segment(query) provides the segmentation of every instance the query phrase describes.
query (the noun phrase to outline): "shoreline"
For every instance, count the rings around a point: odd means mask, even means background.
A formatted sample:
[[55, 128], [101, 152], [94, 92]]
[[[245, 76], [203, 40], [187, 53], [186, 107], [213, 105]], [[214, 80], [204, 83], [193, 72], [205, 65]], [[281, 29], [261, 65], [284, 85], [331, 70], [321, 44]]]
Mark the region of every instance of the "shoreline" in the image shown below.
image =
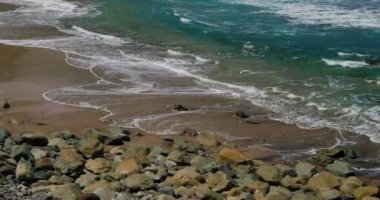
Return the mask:
[[[255, 119], [252, 123], [246, 120], [233, 117], [234, 113], [239, 110], [247, 110], [253, 117], [267, 114], [269, 112], [243, 101], [216, 96], [172, 95], [128, 95], [121, 97], [117, 95], [117, 100], [122, 102], [126, 105], [133, 105], [133, 109], [123, 106], [116, 108], [122, 113], [114, 113], [105, 119], [104, 110], [79, 107], [77, 106], [64, 105], [46, 100], [41, 95], [50, 90], [65, 86], [91, 83], [97, 80], [92, 73], [85, 69], [81, 69], [71, 66], [64, 62], [64, 57], [62, 53], [47, 49], [0, 45], [0, 50], [10, 52], [2, 57], [8, 57], [0, 64], [21, 67], [31, 61], [36, 70], [29, 73], [22, 72], [14, 76], [8, 84], [7, 79], [1, 81], [0, 88], [8, 88], [9, 97], [16, 108], [1, 117], [10, 123], [3, 126], [14, 133], [36, 132], [45, 134], [49, 134], [55, 131], [68, 129], [80, 135], [82, 130], [88, 127], [104, 128], [109, 126], [119, 114], [124, 118], [139, 116], [148, 116], [145, 120], [145, 129], [139, 126], [140, 130], [155, 133], [151, 138], [160, 137], [161, 128], [173, 127], [173, 121], [178, 124], [182, 120], [183, 124], [174, 128], [177, 133], [189, 128], [193, 128], [200, 132], [215, 135], [224, 139], [259, 152], [261, 151], [271, 159], [283, 162], [287, 159], [281, 158], [283, 154], [288, 155], [293, 162], [308, 157], [317, 150], [344, 145], [345, 141], [349, 143], [352, 138], [363, 143], [363, 151], [357, 151], [361, 154], [364, 150], [370, 152], [374, 147], [366, 144], [369, 137], [346, 134], [342, 135], [335, 131], [327, 128], [314, 130], [300, 128], [294, 125], [261, 118], [257, 124]], [[171, 120], [171, 112], [167, 105], [180, 103], [190, 107], [190, 112], [175, 113]], [[220, 108], [231, 103], [241, 105], [227, 111], [212, 110], [208, 111], [202, 110], [202, 106], [216, 106]], [[16, 91], [21, 88], [28, 88], [32, 85], [36, 86], [29, 89], [26, 97], [10, 91]], [[150, 115], [168, 113], [168, 118], [164, 117], [157, 120], [149, 117]], [[55, 80], [64, 70], [70, 80]], [[41, 61], [37, 58], [45, 54], [49, 55], [49, 59]], [[193, 125], [189, 126], [184, 123], [191, 121]], [[50, 113], [40, 111], [44, 109], [49, 109]], [[7, 89], [2, 89], [3, 93], [7, 94]], [[40, 87], [48, 83], [49, 87]], [[46, 77], [50, 78], [41, 84]], [[47, 73], [41, 75], [40, 70]], [[24, 83], [26, 77], [29, 83]], [[124, 121], [124, 125], [131, 123]], [[108, 99], [113, 99], [112, 94]], [[17, 58], [18, 62], [12, 62]], [[117, 125], [123, 125], [118, 121]], [[141, 101], [145, 103], [140, 106]], [[103, 118], [106, 122], [99, 120]], [[3, 71], [8, 70], [3, 67]], [[79, 117], [81, 121], [76, 120]]]

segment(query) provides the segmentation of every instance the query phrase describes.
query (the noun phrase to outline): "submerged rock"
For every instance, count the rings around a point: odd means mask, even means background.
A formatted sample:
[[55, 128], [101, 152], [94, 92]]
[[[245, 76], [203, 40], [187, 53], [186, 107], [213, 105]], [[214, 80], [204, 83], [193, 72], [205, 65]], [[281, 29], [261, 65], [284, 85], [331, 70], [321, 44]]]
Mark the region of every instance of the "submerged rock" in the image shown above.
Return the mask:
[[340, 176], [345, 176], [354, 174], [354, 172], [352, 168], [351, 164], [347, 163], [348, 162], [336, 161], [335, 163], [327, 165], [326, 168], [327, 170], [336, 174]]
[[186, 111], [190, 110], [186, 107], [180, 104], [174, 104], [167, 106], [170, 107], [171, 110], [176, 111]]
[[249, 118], [250, 116], [242, 111], [237, 111], [234, 115], [235, 117], [245, 119]]

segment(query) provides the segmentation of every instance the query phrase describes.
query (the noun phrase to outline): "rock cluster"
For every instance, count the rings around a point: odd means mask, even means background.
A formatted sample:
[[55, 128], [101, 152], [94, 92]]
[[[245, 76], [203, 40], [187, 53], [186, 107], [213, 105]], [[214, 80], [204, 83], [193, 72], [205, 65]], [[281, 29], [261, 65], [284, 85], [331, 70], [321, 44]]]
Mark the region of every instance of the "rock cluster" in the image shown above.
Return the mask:
[[30, 133], [14, 136], [7, 130], [0, 130], [0, 155], [1, 159], [0, 168], [0, 199], [50, 199], [73, 200], [80, 199], [87, 200], [98, 199], [102, 200], [153, 199], [163, 200], [180, 199], [276, 200], [307, 200], [311, 199], [322, 200], [347, 199], [376, 200], [379, 196], [379, 187], [374, 185], [366, 185], [358, 178], [354, 176], [350, 165], [338, 158], [353, 156], [352, 152], [341, 150], [331, 150], [317, 154], [331, 159], [325, 168], [310, 161], [299, 162], [294, 166], [248, 159], [241, 151], [226, 145], [209, 135], [204, 135], [192, 130], [187, 130], [180, 135], [163, 138], [163, 145], [154, 147], [135, 144], [131, 138], [131, 132], [122, 128], [112, 128], [107, 131], [92, 129], [85, 130], [82, 139], [68, 131], [61, 131], [48, 138], [42, 135]]

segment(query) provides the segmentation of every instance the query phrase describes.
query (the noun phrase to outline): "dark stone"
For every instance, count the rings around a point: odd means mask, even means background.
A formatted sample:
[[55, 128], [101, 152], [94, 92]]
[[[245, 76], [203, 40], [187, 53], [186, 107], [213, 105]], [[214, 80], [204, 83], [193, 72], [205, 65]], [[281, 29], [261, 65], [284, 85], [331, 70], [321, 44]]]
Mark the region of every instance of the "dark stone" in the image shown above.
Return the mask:
[[1, 143], [5, 142], [6, 139], [12, 136], [11, 135], [11, 134], [8, 130], [4, 129], [0, 129], [0, 141]]
[[33, 173], [34, 178], [38, 179], [39, 180], [48, 180], [51, 176], [51, 175], [48, 171], [42, 170], [38, 170], [40, 171], [37, 171]]
[[93, 193], [81, 193], [80, 198], [78, 199], [83, 200], [101, 200], [100, 197]]
[[364, 62], [370, 65], [375, 65], [380, 64], [380, 59], [372, 58], [367, 58], [363, 60], [366, 61]]
[[23, 158], [28, 161], [33, 162], [35, 161], [34, 157], [31, 152], [31, 147], [27, 144], [24, 143], [24, 144], [16, 146], [13, 146], [11, 152], [10, 156], [17, 161], [18, 161], [22, 158]]
[[16, 173], [15, 172], [15, 168], [13, 166], [5, 164], [6, 165], [1, 166], [0, 169], [0, 174], [4, 175], [5, 176], [12, 174]]
[[10, 109], [11, 107], [10, 103], [6, 100], [2, 100], [4, 101], [1, 101], [0, 106], [4, 109]]
[[181, 134], [187, 136], [195, 136], [199, 134], [198, 131], [194, 130], [196, 129], [189, 128], [187, 128], [183, 130]]
[[48, 139], [44, 136], [31, 133], [27, 133], [22, 135], [22, 140], [23, 142], [33, 146], [46, 146], [48, 143]]
[[77, 141], [78, 137], [75, 134], [68, 130], [65, 130], [58, 132], [54, 134], [54, 137], [56, 137], [66, 140], [72, 139], [76, 139]]
[[190, 110], [186, 107], [180, 104], [175, 104], [168, 106], [174, 111], [186, 111]]
[[235, 117], [245, 119], [249, 118], [250, 116], [242, 111], [237, 111], [234, 115]]

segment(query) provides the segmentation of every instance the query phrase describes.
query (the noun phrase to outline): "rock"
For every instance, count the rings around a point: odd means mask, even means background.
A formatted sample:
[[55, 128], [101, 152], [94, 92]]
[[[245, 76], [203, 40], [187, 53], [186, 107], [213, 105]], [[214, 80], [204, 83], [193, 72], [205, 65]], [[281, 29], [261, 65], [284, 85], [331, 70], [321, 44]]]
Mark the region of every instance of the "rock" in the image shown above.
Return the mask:
[[127, 159], [133, 158], [137, 161], [136, 162], [140, 164], [141, 163], [145, 162], [146, 158], [150, 151], [148, 147], [139, 145], [132, 145], [130, 146], [129, 146], [123, 157], [125, 161], [126, 160], [129, 160]]
[[48, 143], [48, 139], [44, 136], [36, 134], [30, 133], [26, 133], [28, 134], [24, 134], [20, 137], [22, 137], [22, 142], [26, 143], [33, 146], [46, 146]]
[[9, 104], [8, 100], [5, 99], [0, 101], [0, 106], [1, 108], [7, 110], [5, 109], [10, 109], [11, 107], [10, 102]]
[[243, 119], [249, 118], [250, 116], [242, 111], [238, 111], [234, 114], [234, 118], [235, 117]]
[[292, 196], [291, 192], [287, 189], [280, 186], [271, 186], [269, 191], [267, 195], [265, 196], [265, 200], [290, 200], [290, 199]]
[[83, 158], [74, 148], [69, 146], [70, 147], [64, 147], [60, 149], [60, 156], [56, 163], [55, 162], [54, 168], [61, 172], [63, 174], [65, 174], [71, 176], [78, 176], [82, 171], [84, 163], [84, 159]]
[[[207, 184], [203, 184], [201, 185], [192, 187], [190, 192], [193, 193], [195, 193], [195, 196], [199, 198], [196, 199], [207, 199], [220, 200], [224, 199], [222, 195], [214, 191], [210, 190], [208, 185]], [[190, 196], [192, 196], [191, 194]]]
[[282, 164], [275, 164], [274, 167], [277, 168], [277, 169], [280, 173], [282, 177], [286, 176], [287, 175], [294, 177], [297, 175], [295, 169], [292, 167], [288, 165]]
[[203, 180], [202, 175], [196, 171], [197, 170], [193, 167], [187, 167], [185, 168], [180, 170], [175, 173], [173, 177], [170, 178], [170, 182], [173, 186], [177, 186], [191, 185], [191, 186], [195, 185], [199, 185]]
[[370, 58], [366, 58], [365, 57], [364, 62], [370, 65], [376, 65], [380, 64], [380, 59], [372, 58], [368, 57]]
[[186, 111], [190, 110], [186, 107], [180, 104], [171, 104], [173, 105], [169, 105], [170, 109], [174, 111]]
[[6, 139], [12, 136], [11, 135], [11, 134], [8, 130], [4, 129], [0, 129], [0, 143], [6, 142], [5, 141]]
[[28, 182], [33, 180], [32, 165], [27, 161], [22, 158], [18, 161], [17, 166], [15, 172], [15, 173], [17, 180], [21, 181], [25, 181]]
[[228, 180], [227, 175], [222, 172], [218, 171], [218, 172], [212, 174], [208, 174], [206, 178], [206, 183], [210, 186], [212, 190], [216, 192], [220, 192], [225, 191], [229, 189], [231, 185], [231, 182]]
[[341, 199], [340, 196], [341, 198], [340, 192], [338, 190], [334, 189], [323, 189], [325, 190], [321, 190], [321, 195], [324, 200], [336, 200]]
[[370, 197], [375, 195], [379, 193], [379, 188], [375, 186], [360, 186], [362, 187], [358, 187], [355, 191], [354, 189], [354, 193], [353, 193], [356, 199], [360, 200], [364, 198], [365, 197]]
[[309, 178], [314, 174], [316, 173], [316, 169], [315, 166], [309, 163], [303, 162], [299, 162], [295, 167], [296, 172], [297, 176], [304, 176], [308, 178]]
[[182, 151], [176, 150], [174, 151], [173, 151], [168, 155], [166, 159], [174, 162], [177, 164], [183, 164], [185, 160], [185, 155]]
[[158, 147], [154, 147], [150, 152], [147, 157], [147, 160], [151, 163], [155, 162], [158, 156], [162, 155], [166, 155], [165, 156], [169, 154], [169, 152], [165, 149]]
[[198, 131], [194, 130], [196, 129], [189, 128], [187, 128], [183, 130], [181, 134], [181, 135], [188, 136], [193, 136], [191, 137], [198, 135], [199, 134]]
[[226, 162], [232, 164], [239, 164], [244, 162], [248, 160], [241, 152], [235, 149], [225, 148], [224, 148], [219, 152], [218, 157], [219, 162]]
[[7, 164], [3, 164], [5, 165], [0, 166], [0, 174], [4, 175], [5, 176], [12, 174], [15, 174], [15, 168], [12, 166]]
[[82, 175], [78, 178], [75, 180], [75, 183], [79, 185], [82, 188], [86, 187], [96, 182], [96, 181], [98, 177], [99, 176], [97, 176], [93, 174], [84, 174]]
[[120, 163], [117, 167], [115, 171], [117, 173], [129, 175], [134, 173], [138, 173], [139, 171], [139, 167], [135, 159], [133, 158], [126, 160]]
[[249, 193], [242, 190], [241, 188], [235, 187], [228, 191], [227, 200], [240, 200], [253, 199], [253, 196]]
[[51, 194], [51, 197], [54, 199], [65, 200], [74, 200], [79, 199], [80, 195], [80, 188], [78, 185], [70, 183], [67, 183], [63, 185], [57, 185], [41, 186], [33, 187], [32, 189], [32, 193], [34, 194], [40, 192], [45, 192]]
[[45, 151], [41, 149], [37, 148], [33, 148], [32, 150], [31, 148], [31, 152], [35, 159], [37, 160], [41, 158], [44, 158], [48, 156], [48, 153]]
[[352, 176], [353, 177], [349, 177], [341, 181], [340, 188], [339, 188], [342, 193], [345, 194], [353, 195], [353, 191], [354, 191], [358, 188], [363, 185], [363, 182], [361, 181], [356, 177]]
[[49, 138], [48, 141], [48, 146], [56, 147], [60, 148], [68, 145], [67, 141], [61, 138]]
[[347, 148], [337, 147], [338, 148], [324, 149], [320, 150], [319, 149], [318, 154], [334, 158], [341, 158], [352, 159], [357, 158], [357, 155], [355, 151], [351, 149]]
[[112, 136], [106, 139], [105, 144], [108, 145], [116, 146], [123, 145], [124, 143], [124, 141], [130, 141], [130, 140], [129, 136], [123, 135], [119, 135], [121, 136]]
[[82, 138], [76, 146], [77, 150], [83, 154], [86, 158], [94, 158], [103, 156], [104, 146], [102, 142], [98, 137], [98, 135], [91, 135], [87, 134], [84, 138]]
[[115, 198], [116, 194], [112, 189], [110, 183], [104, 180], [100, 180], [100, 181], [93, 183], [90, 185], [89, 185], [82, 190], [82, 193], [91, 193], [95, 194], [102, 200], [110, 200]]
[[199, 171], [202, 173], [209, 173], [209, 172], [213, 173], [221, 169], [222, 167], [222, 165], [218, 162], [214, 160], [209, 160], [209, 162], [200, 168]]
[[268, 182], [272, 183], [276, 183], [280, 182], [281, 178], [281, 174], [277, 168], [273, 166], [269, 165], [261, 165], [257, 170], [256, 174], [265, 181]]
[[22, 158], [29, 161], [34, 162], [35, 159], [34, 158], [33, 154], [31, 153], [31, 149], [29, 145], [25, 144], [21, 144], [23, 145], [18, 145], [12, 146], [11, 152], [10, 154], [11, 158], [16, 159], [14, 160], [18, 161]]
[[96, 174], [100, 174], [108, 172], [110, 167], [110, 162], [107, 160], [103, 158], [96, 158], [94, 159], [89, 159], [85, 164], [85, 168], [91, 172], [95, 173]]
[[158, 200], [174, 200], [176, 199], [172, 196], [166, 194], [162, 194], [158, 196], [157, 199]]
[[354, 172], [351, 165], [349, 163], [340, 161], [336, 161], [335, 163], [327, 165], [326, 168], [327, 170], [336, 174], [340, 176], [345, 176], [354, 174]]
[[53, 137], [56, 138], [60, 138], [64, 140], [68, 140], [73, 139], [77, 140], [78, 138], [75, 134], [68, 130], [62, 130], [64, 131], [60, 131], [53, 133]]
[[128, 129], [121, 127], [111, 127], [113, 128], [109, 128], [108, 131], [109, 133], [110, 131], [111, 135], [127, 135], [127, 136], [131, 134], [131, 133]]
[[320, 189], [318, 190], [327, 189], [335, 188], [339, 186], [339, 182], [336, 176], [328, 172], [323, 172], [319, 173], [310, 178], [307, 184], [314, 187]]
[[52, 175], [49, 171], [43, 170], [38, 170], [40, 171], [35, 171], [33, 174], [34, 179], [41, 180], [48, 180], [51, 176]]
[[54, 167], [54, 161], [55, 163], [54, 159], [50, 158], [41, 158], [37, 160], [36, 159], [35, 165], [36, 169], [52, 170]]
[[196, 140], [199, 144], [209, 147], [214, 147], [218, 145], [219, 143], [212, 135], [204, 134], [199, 134], [196, 136]]
[[155, 186], [153, 179], [151, 179], [148, 175], [142, 174], [133, 174], [126, 179], [127, 186], [129, 189], [136, 190], [145, 190], [154, 188]]
[[280, 181], [281, 186], [282, 186], [288, 189], [293, 190], [301, 188], [303, 185], [307, 180], [308, 179], [303, 180], [302, 177], [294, 177], [287, 175]]

